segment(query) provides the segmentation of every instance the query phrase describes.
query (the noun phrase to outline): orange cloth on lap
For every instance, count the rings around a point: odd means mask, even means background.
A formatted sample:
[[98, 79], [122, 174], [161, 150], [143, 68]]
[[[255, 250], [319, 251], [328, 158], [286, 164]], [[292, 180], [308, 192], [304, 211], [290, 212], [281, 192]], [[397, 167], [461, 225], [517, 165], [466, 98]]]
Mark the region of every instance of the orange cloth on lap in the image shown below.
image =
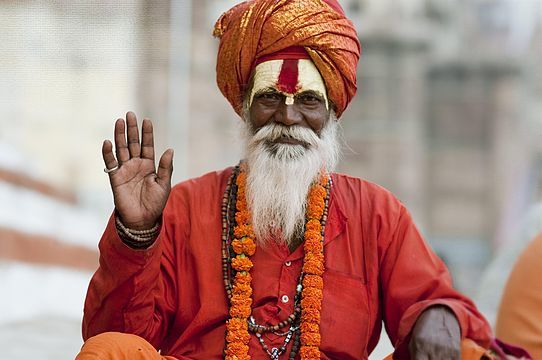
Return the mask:
[[83, 346], [80, 353], [77, 355], [76, 360], [150, 360], [178, 360], [171, 356], [161, 356], [155, 348], [144, 339], [136, 335], [117, 332], [107, 332], [95, 336], [87, 340]]
[[[461, 360], [489, 360], [494, 359], [489, 352], [489, 351], [476, 344], [475, 342], [469, 339], [463, 339], [461, 342]], [[384, 360], [393, 360], [393, 354], [389, 354]]]

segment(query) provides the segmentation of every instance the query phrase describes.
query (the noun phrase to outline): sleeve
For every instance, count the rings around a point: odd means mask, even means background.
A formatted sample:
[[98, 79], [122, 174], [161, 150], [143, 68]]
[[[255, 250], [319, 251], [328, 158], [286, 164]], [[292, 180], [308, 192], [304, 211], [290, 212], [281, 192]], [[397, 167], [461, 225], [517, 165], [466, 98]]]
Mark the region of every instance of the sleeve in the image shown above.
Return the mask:
[[390, 229], [380, 261], [381, 292], [383, 305], [383, 316], [387, 332], [395, 348], [394, 358], [409, 359], [408, 344], [411, 330], [420, 314], [430, 306], [443, 305], [451, 309], [459, 321], [462, 337], [473, 340], [484, 348], [488, 348], [490, 343], [491, 331], [487, 322], [479, 312], [471, 300], [453, 289], [450, 275], [444, 264], [425, 242], [404, 206], [400, 205], [396, 219], [389, 224]]
[[144, 338], [159, 350], [167, 334], [170, 323], [177, 309], [178, 293], [177, 277], [175, 272], [176, 248], [188, 231], [188, 224], [173, 224], [172, 212], [181, 213], [184, 209], [172, 209], [171, 201], [172, 193], [165, 210], [159, 236], [150, 248], [142, 250], [135, 250], [123, 243], [116, 231], [114, 213], [110, 218], [99, 244], [100, 256], [98, 269], [91, 280], [85, 301], [83, 323], [83, 336], [84, 340], [103, 332], [114, 331], [135, 334]]

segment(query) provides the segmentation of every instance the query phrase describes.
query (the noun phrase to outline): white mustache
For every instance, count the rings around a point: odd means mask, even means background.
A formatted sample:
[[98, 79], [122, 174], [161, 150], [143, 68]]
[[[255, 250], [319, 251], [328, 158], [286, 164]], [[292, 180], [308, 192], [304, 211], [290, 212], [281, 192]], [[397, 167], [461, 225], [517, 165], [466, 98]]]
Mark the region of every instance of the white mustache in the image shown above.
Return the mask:
[[274, 142], [281, 138], [286, 138], [296, 140], [304, 144], [305, 147], [311, 147], [315, 146], [319, 143], [320, 139], [316, 133], [312, 130], [298, 125], [288, 126], [276, 123], [271, 123], [257, 130], [257, 132], [253, 135], [252, 142], [256, 144], [263, 142]]

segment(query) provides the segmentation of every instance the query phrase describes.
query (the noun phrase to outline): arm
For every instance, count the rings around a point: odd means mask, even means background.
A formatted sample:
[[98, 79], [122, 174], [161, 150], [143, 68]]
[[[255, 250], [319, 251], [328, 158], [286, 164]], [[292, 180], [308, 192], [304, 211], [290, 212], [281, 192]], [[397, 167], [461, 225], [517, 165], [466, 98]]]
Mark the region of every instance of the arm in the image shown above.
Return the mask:
[[140, 144], [137, 122], [134, 114], [129, 112], [126, 117], [126, 122], [122, 119], [117, 120], [115, 127], [115, 142], [116, 158], [110, 141], [104, 141], [102, 152], [113, 194], [116, 212], [111, 218], [100, 242], [100, 265], [90, 284], [85, 305], [85, 312], [83, 322], [83, 338], [87, 338], [105, 331], [119, 331], [137, 334], [145, 338], [158, 348], [167, 330], [169, 318], [176, 307], [175, 291], [176, 287], [173, 263], [174, 255], [167, 225], [166, 212], [160, 234], [152, 246], [142, 250], [136, 250], [129, 247], [120, 239], [115, 226], [115, 215], [119, 217], [126, 227], [136, 230], [150, 229], [157, 223], [165, 207], [171, 188], [172, 160], [173, 154], [170, 149], [162, 155], [157, 170], [155, 167], [152, 123], [145, 119], [142, 128], [142, 138]]
[[[432, 332], [431, 337], [439, 339], [437, 343], [455, 343], [450, 346], [456, 350], [458, 345], [455, 336], [443, 335], [447, 333], [454, 334], [454, 318], [449, 316], [452, 312], [459, 324], [462, 338], [470, 338], [487, 349], [491, 333], [488, 324], [470, 300], [452, 288], [451, 278], [445, 266], [424, 241], [403, 206], [399, 205], [396, 218], [390, 221], [388, 230], [383, 232], [381, 238], [381, 269], [380, 269], [384, 319], [387, 331], [396, 349], [395, 354], [397, 358], [409, 358], [408, 346], [411, 338], [413, 338], [411, 349], [420, 350], [419, 342], [423, 335], [433, 331], [433, 326], [428, 324], [433, 323], [435, 317], [445, 321], [441, 337]], [[432, 309], [438, 305], [445, 307], [450, 313], [444, 312], [438, 308]], [[428, 312], [423, 312], [429, 308]]]
[[164, 224], [154, 245], [145, 250], [134, 250], [124, 244], [117, 233], [113, 214], [99, 243], [100, 253], [100, 266], [92, 278], [86, 297], [83, 322], [83, 336], [85, 340], [94, 335], [109, 331], [115, 331], [136, 334], [143, 337], [159, 349], [169, 327], [169, 321], [177, 307], [177, 284], [173, 266], [175, 257], [171, 244], [168, 227]]

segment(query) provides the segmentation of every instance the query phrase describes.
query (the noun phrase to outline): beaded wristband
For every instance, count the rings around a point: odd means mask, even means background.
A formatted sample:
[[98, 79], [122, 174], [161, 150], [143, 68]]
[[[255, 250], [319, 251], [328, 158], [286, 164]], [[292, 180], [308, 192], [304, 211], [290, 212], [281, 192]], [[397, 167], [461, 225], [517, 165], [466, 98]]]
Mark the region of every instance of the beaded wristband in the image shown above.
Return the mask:
[[153, 244], [159, 232], [160, 225], [158, 223], [150, 229], [146, 230], [136, 230], [127, 228], [120, 220], [118, 216], [115, 219], [116, 228], [122, 241], [129, 246], [133, 248], [139, 249], [146, 248]]

